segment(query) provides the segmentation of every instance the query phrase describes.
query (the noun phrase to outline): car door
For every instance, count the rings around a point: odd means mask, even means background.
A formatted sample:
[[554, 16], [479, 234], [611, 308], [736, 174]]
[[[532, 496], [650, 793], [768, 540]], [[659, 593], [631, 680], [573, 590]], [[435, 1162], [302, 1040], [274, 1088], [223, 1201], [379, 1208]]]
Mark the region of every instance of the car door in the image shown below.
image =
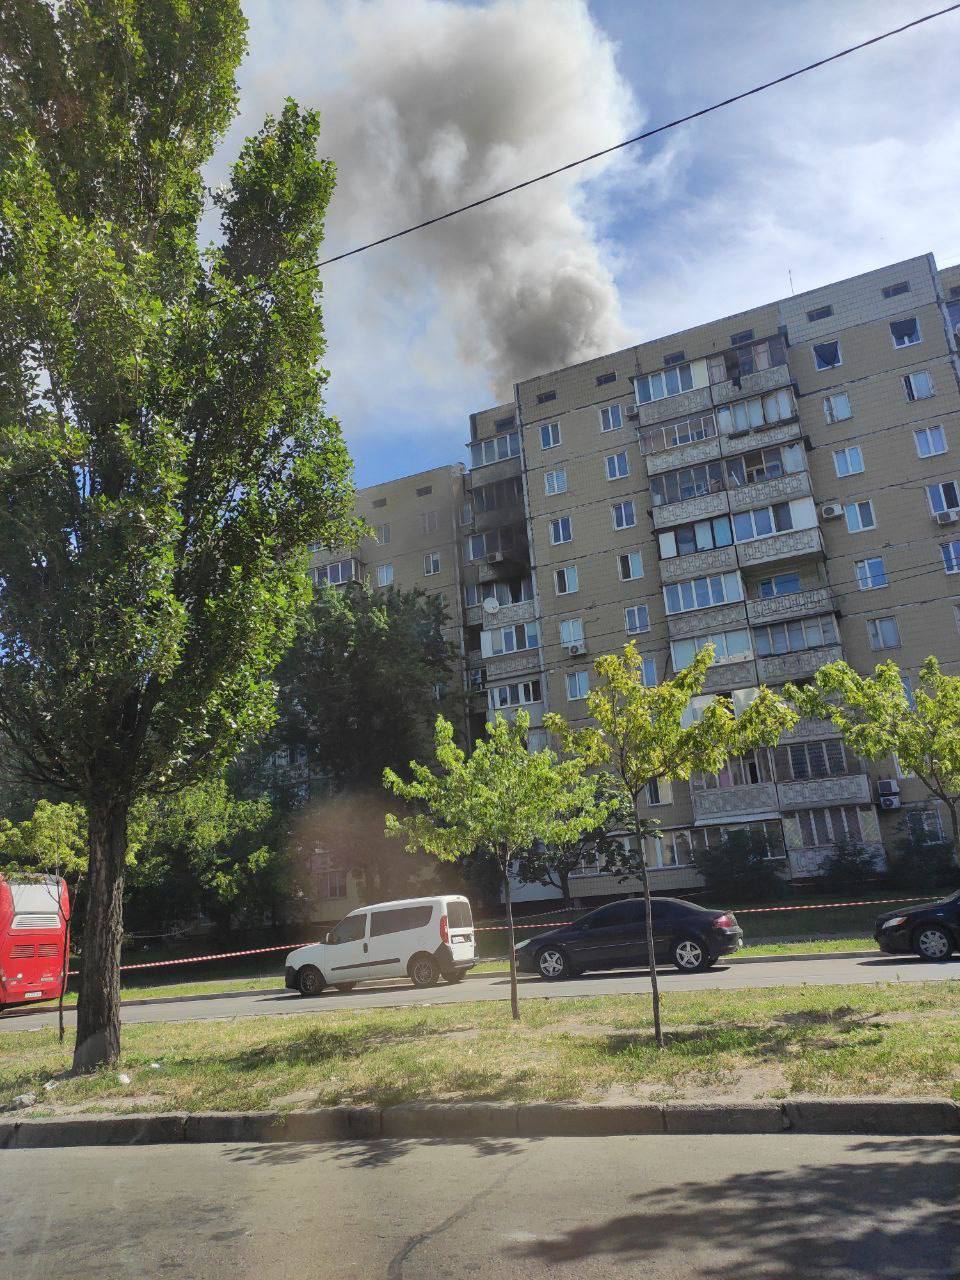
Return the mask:
[[368, 950], [367, 936], [369, 913], [361, 912], [344, 917], [327, 935], [324, 956], [324, 975], [329, 983], [352, 981], [371, 976], [365, 963]]
[[[423, 934], [435, 913], [434, 904], [426, 903], [412, 906], [375, 909], [371, 911], [367, 953], [364, 957], [365, 976], [372, 979], [406, 975], [410, 954], [423, 949]], [[440, 940], [439, 928], [436, 930], [436, 943]]]
[[582, 921], [583, 930], [569, 950], [576, 964], [584, 968], [607, 968], [632, 965], [641, 961], [641, 935], [642, 903], [635, 900], [625, 900], [603, 906]]

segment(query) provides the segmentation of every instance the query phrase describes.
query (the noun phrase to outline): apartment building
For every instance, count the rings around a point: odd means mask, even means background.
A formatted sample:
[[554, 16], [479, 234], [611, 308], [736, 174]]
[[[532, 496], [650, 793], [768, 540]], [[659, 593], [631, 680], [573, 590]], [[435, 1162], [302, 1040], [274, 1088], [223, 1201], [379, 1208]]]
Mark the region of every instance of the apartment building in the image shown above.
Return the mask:
[[[471, 416], [469, 492], [473, 521], [463, 536], [465, 647], [474, 731], [488, 715], [526, 705], [536, 727], [547, 709], [581, 720], [595, 656], [634, 638], [651, 683], [683, 667], [708, 640], [717, 647], [706, 690], [746, 702], [754, 688], [808, 678], [824, 663], [842, 657], [866, 672], [881, 658], [895, 658], [909, 682], [930, 652], [950, 671], [960, 653], [960, 476], [952, 463], [960, 451], [957, 328], [960, 317], [960, 267], [942, 271], [926, 255], [516, 384], [514, 401]], [[881, 854], [902, 836], [905, 819], [938, 833], [944, 819], [921, 786], [890, 761], [875, 767], [851, 756], [828, 724], [804, 721], [774, 751], [758, 750], [717, 775], [656, 789], [647, 799], [664, 832], [645, 851], [656, 890], [694, 887], [693, 849], [743, 826], [763, 833], [770, 853], [795, 879], [813, 874], [840, 838], [855, 838]], [[577, 885], [583, 898], [632, 889], [585, 867]]]

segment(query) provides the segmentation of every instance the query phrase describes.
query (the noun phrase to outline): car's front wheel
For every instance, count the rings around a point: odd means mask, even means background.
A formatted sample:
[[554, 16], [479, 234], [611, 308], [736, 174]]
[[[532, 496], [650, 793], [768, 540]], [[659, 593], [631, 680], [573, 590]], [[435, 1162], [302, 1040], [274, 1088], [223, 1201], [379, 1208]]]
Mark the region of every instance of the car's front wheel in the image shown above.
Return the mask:
[[672, 949], [672, 958], [677, 969], [685, 973], [702, 972], [710, 966], [711, 960], [709, 953], [701, 942], [693, 938], [683, 938], [674, 943]]
[[309, 997], [320, 995], [326, 984], [321, 971], [313, 965], [303, 965], [298, 972], [298, 987], [301, 995]]
[[539, 973], [545, 980], [552, 981], [561, 980], [572, 976], [572, 969], [566, 953], [560, 947], [547, 946], [540, 951], [537, 956], [537, 964]]
[[943, 960], [948, 958], [954, 949], [952, 940], [945, 930], [938, 926], [924, 926], [917, 931], [914, 938], [914, 949], [919, 956], [927, 960]]

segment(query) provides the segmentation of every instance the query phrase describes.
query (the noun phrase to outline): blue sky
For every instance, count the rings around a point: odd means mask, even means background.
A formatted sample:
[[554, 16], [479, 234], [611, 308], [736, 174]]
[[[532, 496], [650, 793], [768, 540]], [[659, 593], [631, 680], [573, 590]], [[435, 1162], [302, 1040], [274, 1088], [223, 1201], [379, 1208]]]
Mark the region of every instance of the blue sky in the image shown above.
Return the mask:
[[[324, 282], [330, 380], [328, 405], [342, 420], [361, 486], [443, 462], [463, 460], [470, 412], [509, 397], [513, 380], [781, 296], [796, 291], [930, 249], [943, 266], [960, 260], [960, 122], [956, 108], [955, 53], [960, 37], [960, 15], [944, 18], [625, 153], [403, 241], [328, 268]], [[241, 72], [241, 113], [213, 167], [219, 178], [245, 134], [288, 94], [324, 113], [323, 149], [337, 160], [340, 177], [328, 224], [327, 253], [339, 251], [713, 101], [927, 11], [930, 0], [743, 0], [735, 7], [704, 0], [623, 3], [575, 0], [246, 0], [251, 49]]]

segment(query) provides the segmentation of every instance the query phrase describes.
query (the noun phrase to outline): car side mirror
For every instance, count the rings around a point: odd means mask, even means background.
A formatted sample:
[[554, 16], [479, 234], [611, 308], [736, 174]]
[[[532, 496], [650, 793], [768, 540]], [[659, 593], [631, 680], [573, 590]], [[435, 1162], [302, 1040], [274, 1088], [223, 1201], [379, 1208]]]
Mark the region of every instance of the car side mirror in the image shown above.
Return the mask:
[[329, 944], [331, 940], [331, 932], [327, 931], [323, 936], [322, 941], [325, 944]]

